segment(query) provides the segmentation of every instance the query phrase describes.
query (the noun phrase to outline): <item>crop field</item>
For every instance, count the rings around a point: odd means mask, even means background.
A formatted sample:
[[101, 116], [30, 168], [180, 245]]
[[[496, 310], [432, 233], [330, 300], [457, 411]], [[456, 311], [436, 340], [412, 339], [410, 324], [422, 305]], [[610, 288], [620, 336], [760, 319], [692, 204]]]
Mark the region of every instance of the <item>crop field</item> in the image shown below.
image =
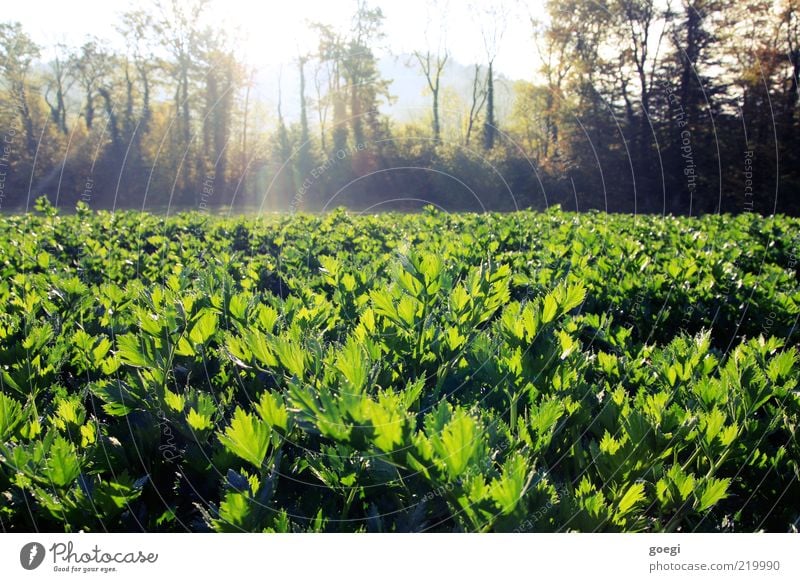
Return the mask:
[[446, 214], [429, 208], [419, 214], [354, 215], [338, 210], [327, 214], [229, 218], [190, 213], [167, 217], [131, 212], [93, 212], [83, 205], [67, 216], [40, 200], [35, 213], [0, 217], [0, 531], [551, 532], [710, 532], [795, 531], [800, 527], [800, 402], [798, 348], [800, 219], [751, 215], [690, 218], [574, 213]]

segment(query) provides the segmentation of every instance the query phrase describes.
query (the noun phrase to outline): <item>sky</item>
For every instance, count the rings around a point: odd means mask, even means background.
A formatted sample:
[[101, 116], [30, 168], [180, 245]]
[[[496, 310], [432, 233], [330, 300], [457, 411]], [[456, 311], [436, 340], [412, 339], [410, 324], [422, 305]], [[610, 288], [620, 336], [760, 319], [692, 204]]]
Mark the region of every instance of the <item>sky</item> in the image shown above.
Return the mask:
[[[374, 0], [369, 4], [383, 9], [385, 40], [377, 52], [409, 53], [427, 46], [426, 35], [434, 43], [439, 26], [425, 26], [431, 11], [445, 10], [446, 44], [453, 60], [466, 64], [485, 61], [478, 14], [490, 7], [499, 4], [507, 14], [505, 29], [495, 63], [498, 72], [512, 79], [534, 79], [536, 66], [535, 49], [531, 32], [530, 16], [542, 17], [543, 0], [475, 0], [471, 2], [454, 0], [440, 0], [434, 5], [431, 0]], [[348, 24], [355, 5], [355, 0], [212, 0], [209, 18], [215, 25], [228, 29], [238, 40], [239, 48], [246, 61], [254, 65], [272, 66], [291, 63], [299, 50], [311, 50], [317, 43], [306, 25], [307, 21], [318, 21], [344, 27]], [[26, 0], [7, 2], [0, 19], [20, 22], [37, 43], [46, 46], [58, 42], [74, 45], [80, 44], [88, 34], [106, 39], [115, 37], [114, 26], [120, 13], [133, 7], [149, 5], [152, 0]]]

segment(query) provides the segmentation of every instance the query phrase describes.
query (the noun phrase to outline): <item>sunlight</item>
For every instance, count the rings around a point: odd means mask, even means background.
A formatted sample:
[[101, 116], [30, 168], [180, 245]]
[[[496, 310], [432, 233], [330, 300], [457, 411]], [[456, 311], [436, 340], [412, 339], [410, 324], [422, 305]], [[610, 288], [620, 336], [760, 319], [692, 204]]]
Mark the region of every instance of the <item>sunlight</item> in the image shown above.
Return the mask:
[[[242, 58], [253, 65], [272, 67], [291, 64], [301, 52], [309, 52], [317, 46], [318, 38], [308, 25], [313, 22], [328, 24], [340, 30], [348, 29], [356, 0], [309, 0], [281, 3], [279, 11], [273, 2], [255, 4], [247, 0], [210, 0], [204, 20], [208, 25], [225, 30], [230, 35]], [[109, 2], [101, 0], [78, 0], [68, 3], [51, 0], [39, 0], [15, 5], [14, 19], [22, 23], [36, 41], [43, 44], [58, 42], [75, 45], [82, 43], [87, 35], [109, 39], [112, 45], [120, 43], [114, 28], [119, 14], [131, 8], [141, 8], [149, 4], [140, 2]], [[371, 2], [383, 10], [385, 39], [376, 49], [376, 53], [410, 53], [426, 46], [426, 21], [432, 4], [431, 0]], [[535, 74], [535, 67], [531, 58], [534, 48], [529, 21], [531, 15], [540, 16], [544, 0], [530, 1], [510, 4], [503, 44], [514, 49], [501, 51], [497, 58], [497, 70], [513, 79], [531, 79]], [[439, 9], [445, 12], [447, 44], [454, 60], [464, 63], [479, 62], [483, 57], [480, 39], [480, 12], [490, 3], [483, 1], [472, 4], [438, 3]]]

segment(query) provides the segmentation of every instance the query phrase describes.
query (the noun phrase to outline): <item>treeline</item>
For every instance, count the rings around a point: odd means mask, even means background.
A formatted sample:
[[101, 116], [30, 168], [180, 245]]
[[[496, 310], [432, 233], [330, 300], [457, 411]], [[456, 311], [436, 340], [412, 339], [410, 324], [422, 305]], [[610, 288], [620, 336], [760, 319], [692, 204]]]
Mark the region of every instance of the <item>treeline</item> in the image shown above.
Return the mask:
[[[415, 52], [409, 64], [423, 76], [431, 96], [429, 113], [405, 124], [390, 117], [391, 80], [382, 77], [377, 55], [383, 36], [381, 10], [357, 0], [350, 28], [344, 31], [322, 23], [312, 24], [320, 42], [316, 50], [293, 59], [299, 86], [280, 86], [277, 107], [267, 107], [256, 90], [256, 72], [238, 57], [234, 40], [222, 30], [203, 24], [206, 0], [172, 1], [126, 12], [118, 22], [115, 41], [91, 38], [80, 46], [37, 46], [18, 23], [0, 24], [0, 141], [0, 209], [24, 209], [42, 194], [68, 208], [80, 200], [95, 208], [263, 208], [273, 210], [319, 210], [343, 205], [359, 209], [414, 209], [431, 202], [448, 210], [510, 209], [561, 204], [564, 208], [691, 214], [719, 211], [800, 212], [800, 145], [798, 141], [798, 76], [800, 72], [799, 0], [550, 1], [544, 19], [530, 18], [537, 49], [530, 57], [532, 81], [514, 84], [512, 113], [499, 120], [495, 102], [496, 54], [516, 47], [502, 45], [508, 15], [502, 2], [481, 9], [479, 42], [486, 58], [472, 68], [471, 94], [460, 99], [442, 83], [451, 54], [442, 38]], [[285, 116], [287, 100], [299, 103], [299, 115]], [[439, 26], [446, 27], [447, 14], [439, 12]]]

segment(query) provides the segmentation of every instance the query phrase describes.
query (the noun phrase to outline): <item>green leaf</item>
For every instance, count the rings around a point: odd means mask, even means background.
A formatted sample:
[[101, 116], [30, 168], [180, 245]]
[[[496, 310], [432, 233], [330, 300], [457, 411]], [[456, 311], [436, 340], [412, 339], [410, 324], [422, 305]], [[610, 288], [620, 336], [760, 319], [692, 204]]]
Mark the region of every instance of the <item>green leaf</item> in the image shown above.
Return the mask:
[[503, 466], [501, 478], [493, 480], [490, 486], [490, 494], [494, 501], [504, 514], [510, 514], [515, 508], [526, 491], [527, 478], [529, 471], [529, 467], [525, 458], [520, 454], [514, 454]]
[[424, 378], [419, 378], [414, 381], [407, 382], [406, 387], [403, 393], [403, 401], [406, 408], [411, 408], [417, 401], [421, 395], [425, 387], [425, 382]]
[[95, 365], [99, 365], [100, 363], [107, 354], [112, 346], [111, 342], [107, 337], [103, 337], [92, 350], [92, 356], [93, 356]]
[[97, 431], [96, 424], [92, 423], [88, 423], [80, 426], [79, 431], [81, 435], [81, 447], [85, 448], [90, 445], [95, 443], [97, 439]]
[[196, 321], [189, 334], [189, 337], [193, 344], [204, 344], [213, 336], [217, 329], [218, 319], [216, 314], [209, 310], [204, 310], [202, 314]]
[[544, 324], [548, 323], [554, 320], [556, 316], [558, 309], [558, 305], [556, 300], [553, 294], [547, 294], [544, 299], [542, 310], [541, 322]]
[[17, 392], [21, 394], [26, 394], [28, 391], [24, 391], [7, 370], [0, 370], [0, 377], [2, 377], [2, 383], [0, 383], [0, 386], [10, 388]]
[[668, 476], [674, 484], [678, 492], [681, 501], [685, 501], [694, 490], [696, 481], [694, 475], [684, 473], [680, 465], [675, 464], [668, 472]]
[[383, 316], [400, 325], [404, 325], [403, 320], [399, 317], [391, 296], [389, 292], [383, 289], [375, 289], [370, 292], [370, 297], [373, 303], [375, 313]]
[[586, 296], [586, 289], [582, 283], [577, 283], [567, 287], [564, 299], [561, 305], [562, 313], [566, 313], [578, 306], [582, 304]]
[[484, 437], [475, 420], [463, 411], [459, 411], [445, 427], [440, 435], [435, 435], [431, 438], [434, 448], [444, 463], [451, 478], [456, 478], [464, 472], [472, 459], [480, 449]]
[[561, 330], [558, 330], [558, 337], [561, 350], [560, 359], [563, 360], [570, 356], [579, 346], [578, 342], [574, 340], [571, 335]]
[[28, 335], [22, 343], [22, 347], [33, 352], [40, 352], [44, 346], [49, 343], [54, 336], [54, 332], [52, 326], [48, 323], [32, 328]]
[[719, 408], [714, 408], [711, 412], [705, 415], [703, 419], [705, 425], [704, 436], [705, 442], [710, 445], [716, 437], [721, 431], [725, 421], [725, 415]]
[[274, 349], [282, 366], [293, 375], [302, 379], [305, 369], [306, 355], [303, 348], [290, 340], [280, 338], [276, 338], [274, 342]]
[[245, 322], [248, 304], [248, 294], [240, 293], [231, 297], [228, 304], [228, 312], [237, 320]]
[[269, 391], [265, 391], [262, 395], [256, 407], [256, 411], [262, 419], [285, 435], [287, 432], [289, 421], [289, 414], [280, 396]]
[[342, 374], [347, 381], [349, 391], [356, 393], [362, 392], [365, 386], [368, 377], [369, 365], [367, 355], [356, 340], [351, 337], [347, 342], [343, 350], [338, 354], [335, 366]]
[[536, 408], [531, 408], [531, 419], [530, 423], [532, 428], [540, 435], [544, 434], [555, 428], [556, 424], [561, 417], [564, 411], [564, 404], [560, 400], [554, 399], [542, 403]]
[[721, 431], [719, 435], [720, 443], [724, 446], [729, 446], [735, 441], [739, 434], [739, 428], [737, 423], [733, 423], [733, 424], [726, 427]]
[[133, 367], [139, 367], [146, 368], [157, 366], [149, 353], [148, 347], [144, 342], [144, 338], [131, 333], [117, 336], [117, 354], [123, 363]]
[[186, 356], [191, 357], [196, 355], [196, 351], [190, 342], [185, 336], [181, 336], [178, 341], [176, 347], [175, 354], [179, 356]]
[[463, 285], [457, 285], [452, 291], [450, 297], [450, 305], [454, 312], [458, 313], [463, 310], [469, 301], [470, 297]]
[[200, 414], [196, 409], [191, 408], [187, 416], [187, 424], [194, 430], [199, 432], [207, 430], [213, 427], [213, 424], [209, 415]]
[[72, 483], [78, 476], [80, 472], [80, 463], [74, 445], [59, 435], [54, 441], [50, 448], [44, 475], [49, 483], [57, 487], [63, 487]]
[[50, 255], [42, 250], [37, 256], [37, 262], [38, 266], [42, 269], [48, 269], [50, 264]]
[[794, 350], [787, 350], [776, 356], [771, 359], [768, 365], [767, 372], [768, 377], [774, 382], [776, 382], [789, 376], [796, 362], [797, 354]]
[[608, 455], [611, 456], [615, 455], [620, 449], [622, 446], [621, 440], [616, 439], [606, 430], [600, 442], [598, 447], [599, 451]]
[[239, 530], [247, 530], [250, 513], [250, 503], [249, 496], [244, 493], [233, 491], [227, 491], [224, 498], [220, 503], [219, 512], [219, 520], [215, 525], [217, 530], [222, 531], [229, 531], [232, 527], [234, 531]]
[[389, 452], [397, 449], [403, 442], [403, 433], [406, 420], [398, 408], [401, 398], [393, 393], [382, 393], [379, 402], [365, 399], [361, 402], [364, 410], [366, 411], [365, 418], [374, 428], [375, 433], [373, 441], [376, 447], [382, 451]]
[[0, 392], [0, 443], [4, 442], [12, 433], [18, 424], [22, 419], [21, 413], [22, 409], [20, 403]]
[[264, 305], [258, 305], [258, 319], [262, 330], [272, 334], [273, 331], [278, 318], [278, 312], [270, 306]]
[[103, 408], [109, 415], [116, 416], [124, 416], [143, 404], [141, 399], [124, 385], [121, 381], [113, 383], [103, 380], [90, 384], [90, 391], [104, 402]]
[[226, 428], [225, 433], [218, 438], [226, 449], [240, 458], [251, 463], [257, 468], [261, 468], [267, 453], [271, 431], [269, 426], [237, 406], [230, 426]]
[[697, 510], [701, 512], [706, 511], [721, 500], [727, 497], [727, 491], [731, 480], [727, 478], [723, 479], [709, 478], [702, 484], [702, 490], [699, 496], [698, 501]]
[[622, 497], [618, 505], [618, 516], [623, 516], [633, 509], [634, 506], [645, 499], [645, 488], [644, 483], [635, 483], [630, 486]]
[[59, 398], [56, 403], [55, 417], [53, 423], [60, 429], [69, 429], [71, 424], [73, 426], [81, 425], [85, 419], [85, 413], [79, 399], [77, 398]]
[[322, 255], [318, 257], [320, 265], [319, 271], [329, 276], [331, 281], [334, 282], [338, 277], [339, 272], [341, 268], [341, 263], [334, 257], [326, 255]]
[[134, 482], [126, 471], [116, 474], [114, 480], [100, 482], [95, 485], [91, 496], [94, 506], [102, 511], [105, 516], [112, 516], [118, 514], [122, 511], [129, 508], [129, 504], [141, 495], [142, 488], [139, 481]]
[[185, 405], [185, 399], [182, 395], [174, 393], [168, 389], [165, 389], [164, 400], [168, 408], [174, 411], [179, 412], [183, 412]]

